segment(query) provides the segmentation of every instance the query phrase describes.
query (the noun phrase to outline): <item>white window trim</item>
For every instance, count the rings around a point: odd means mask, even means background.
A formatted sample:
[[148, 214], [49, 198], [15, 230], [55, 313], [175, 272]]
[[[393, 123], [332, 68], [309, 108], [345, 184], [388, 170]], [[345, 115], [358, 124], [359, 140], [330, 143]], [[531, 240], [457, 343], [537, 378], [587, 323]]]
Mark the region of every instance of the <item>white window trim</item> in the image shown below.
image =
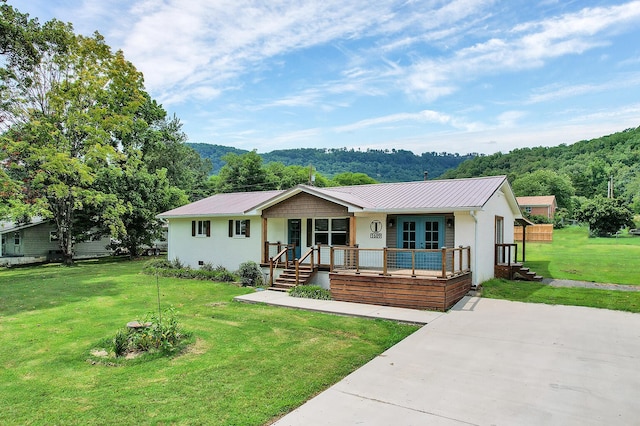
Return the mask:
[[[200, 238], [206, 238], [207, 236], [206, 225], [205, 225], [208, 221], [206, 220], [197, 220], [196, 223], [196, 230], [195, 237]], [[210, 226], [210, 222], [209, 221], [209, 226]]]
[[[241, 239], [248, 238], [246, 235], [246, 224], [247, 220], [245, 219], [236, 219], [234, 220], [233, 229], [233, 238], [239, 238]], [[244, 222], [244, 226], [243, 227], [242, 222]]]

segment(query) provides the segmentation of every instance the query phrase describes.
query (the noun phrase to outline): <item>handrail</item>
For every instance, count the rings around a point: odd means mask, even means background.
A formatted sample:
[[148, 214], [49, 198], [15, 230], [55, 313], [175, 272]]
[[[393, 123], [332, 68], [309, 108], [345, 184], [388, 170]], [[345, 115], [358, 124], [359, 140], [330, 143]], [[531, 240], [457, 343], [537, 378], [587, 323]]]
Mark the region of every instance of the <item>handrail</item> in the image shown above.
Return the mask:
[[292, 247], [289, 245], [285, 245], [276, 256], [269, 258], [270, 272], [270, 285], [273, 285], [274, 279], [274, 269], [278, 268], [278, 264], [282, 256], [285, 256], [285, 268], [289, 268], [289, 259], [288, 252]]
[[302, 262], [308, 258], [310, 258], [310, 262], [311, 270], [315, 269], [314, 268], [314, 259], [313, 254], [315, 250], [316, 249], [312, 246], [300, 259], [295, 259], [295, 284], [298, 285], [300, 281], [299, 278], [299, 267]]

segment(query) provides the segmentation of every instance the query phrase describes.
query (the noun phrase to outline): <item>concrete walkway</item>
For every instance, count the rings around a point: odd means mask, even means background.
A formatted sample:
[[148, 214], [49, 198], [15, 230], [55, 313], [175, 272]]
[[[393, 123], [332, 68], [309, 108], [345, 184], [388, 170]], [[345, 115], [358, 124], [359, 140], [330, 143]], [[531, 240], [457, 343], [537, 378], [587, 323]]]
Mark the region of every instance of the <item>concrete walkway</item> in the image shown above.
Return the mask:
[[597, 283], [585, 281], [568, 280], [564, 279], [557, 279], [545, 278], [541, 281], [545, 284], [556, 287], [571, 287], [588, 288], [605, 290], [628, 291], [640, 291], [640, 285], [625, 285], [615, 284]]
[[275, 423], [279, 426], [348, 425], [542, 425], [619, 425], [638, 424], [638, 399], [640, 395], [640, 315], [601, 309], [525, 303], [466, 297], [446, 314], [417, 311], [422, 319], [410, 315], [404, 316], [390, 308], [367, 306], [362, 308], [343, 303], [290, 298], [270, 292], [258, 292], [237, 299], [343, 314], [353, 308], [356, 315], [427, 323], [421, 329]]
[[406, 323], [421, 324], [426, 324], [431, 322], [442, 315], [447, 315], [442, 312], [428, 311], [355, 303], [291, 297], [288, 293], [284, 292], [266, 290], [235, 297], [234, 299], [238, 301], [252, 303], [264, 303], [270, 305], [308, 310], [327, 313], [360, 317], [384, 319]]

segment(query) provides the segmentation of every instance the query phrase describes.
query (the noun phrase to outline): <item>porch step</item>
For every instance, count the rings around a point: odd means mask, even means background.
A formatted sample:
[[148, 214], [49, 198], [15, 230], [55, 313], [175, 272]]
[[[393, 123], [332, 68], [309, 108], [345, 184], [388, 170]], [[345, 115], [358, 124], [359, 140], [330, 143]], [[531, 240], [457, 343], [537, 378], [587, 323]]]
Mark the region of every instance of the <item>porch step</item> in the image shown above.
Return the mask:
[[539, 282], [543, 280], [543, 277], [538, 275], [528, 267], [524, 267], [521, 263], [512, 263], [511, 265], [501, 264], [496, 266], [496, 277], [509, 279], [512, 280], [522, 280], [526, 281]]
[[516, 271], [514, 275], [514, 279], [519, 279], [528, 281], [532, 281], [539, 282], [543, 280], [543, 277], [538, 275], [533, 271], [529, 270], [531, 268], [521, 267]]
[[[296, 287], [296, 273], [295, 268], [290, 268], [283, 271], [273, 284], [269, 289], [270, 290], [282, 291], [284, 292]], [[311, 268], [305, 268], [300, 268], [298, 273], [299, 281], [298, 285], [302, 285], [307, 284], [314, 272]]]

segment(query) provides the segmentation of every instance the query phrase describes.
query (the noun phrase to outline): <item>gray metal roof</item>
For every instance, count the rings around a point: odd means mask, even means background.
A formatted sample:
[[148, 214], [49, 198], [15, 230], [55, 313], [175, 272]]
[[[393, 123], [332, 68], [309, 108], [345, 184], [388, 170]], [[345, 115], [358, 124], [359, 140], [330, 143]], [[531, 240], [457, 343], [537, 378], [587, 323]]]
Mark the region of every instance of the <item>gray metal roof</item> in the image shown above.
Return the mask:
[[240, 215], [260, 204], [266, 201], [285, 192], [286, 191], [263, 191], [259, 192], [247, 192], [218, 194], [160, 214], [158, 217], [164, 218], [210, 216]]
[[485, 204], [507, 181], [506, 175], [476, 178], [375, 184], [367, 185], [321, 188], [301, 185], [286, 191], [273, 191], [218, 194], [158, 215], [163, 218], [209, 216], [240, 215], [255, 209], [259, 210], [273, 204], [284, 200], [302, 191], [336, 202], [349, 205], [367, 211], [385, 211], [390, 213], [407, 211], [437, 211], [482, 208]]
[[313, 188], [322, 193], [331, 194], [335, 197], [341, 197], [337, 194], [344, 194], [344, 199], [365, 209], [385, 210], [389, 211], [450, 209], [465, 208], [481, 208], [506, 181], [506, 175], [489, 177], [462, 179], [440, 180], [364, 185], [357, 186], [322, 188]]

